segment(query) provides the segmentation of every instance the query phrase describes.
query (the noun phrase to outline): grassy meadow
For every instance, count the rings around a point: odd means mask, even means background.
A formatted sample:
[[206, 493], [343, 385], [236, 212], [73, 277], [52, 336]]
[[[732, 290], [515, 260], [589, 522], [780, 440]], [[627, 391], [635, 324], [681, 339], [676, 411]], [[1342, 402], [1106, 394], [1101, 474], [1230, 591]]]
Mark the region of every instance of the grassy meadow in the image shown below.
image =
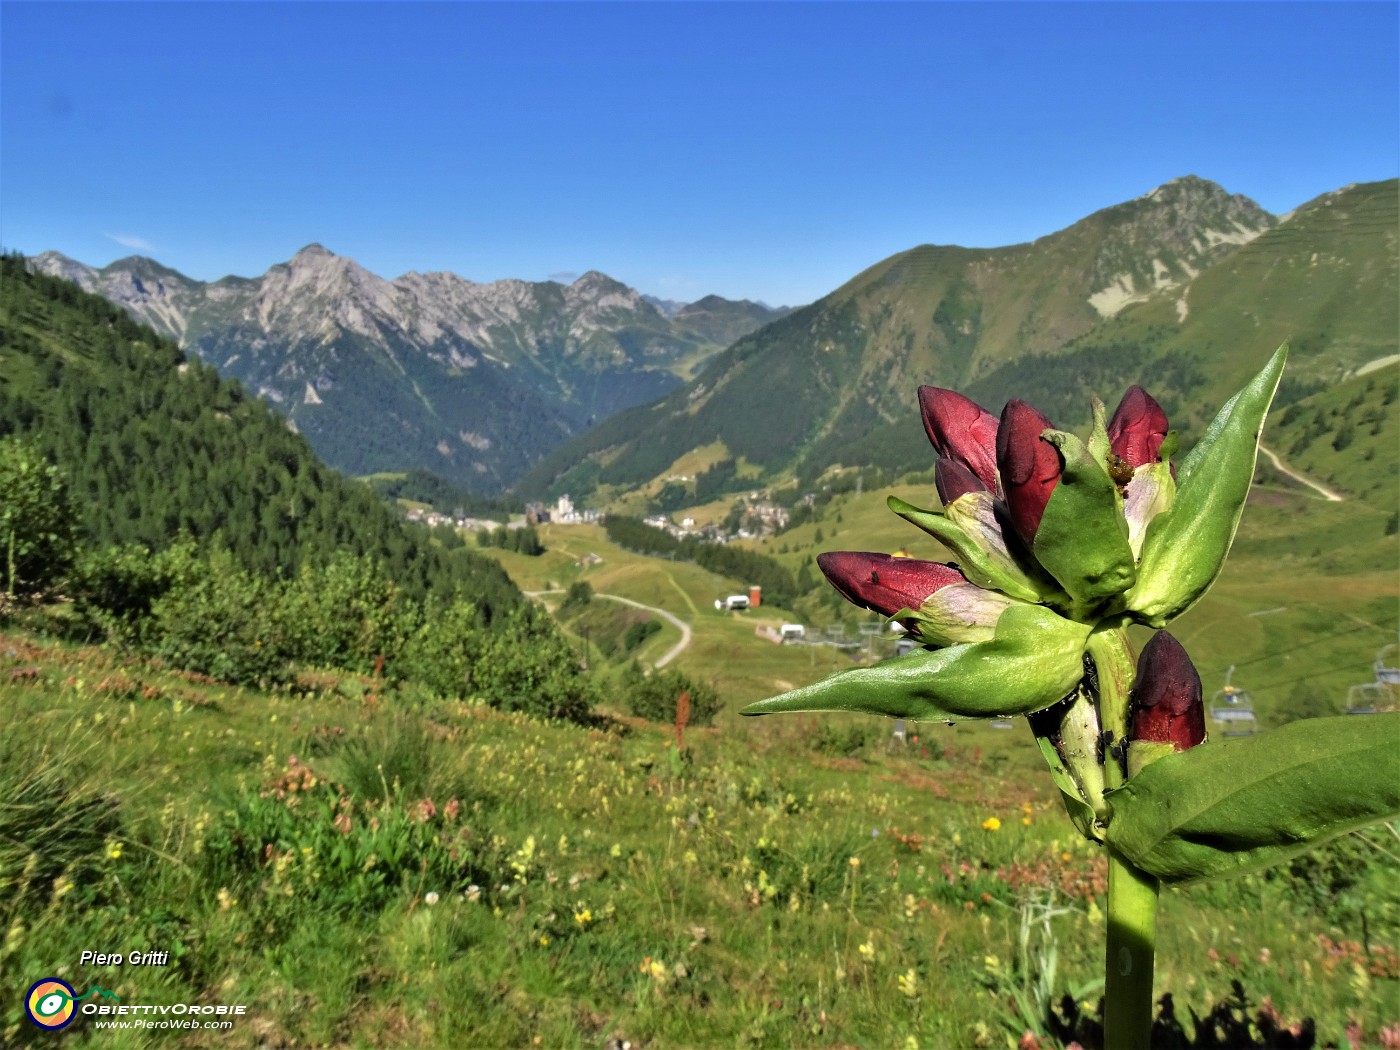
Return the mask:
[[[131, 1003], [249, 1003], [250, 1012], [226, 1032], [94, 1031], [84, 1018], [62, 1038], [102, 1046], [598, 1046], [612, 1038], [643, 1046], [1015, 1046], [1027, 1029], [1050, 1037], [1048, 1008], [1068, 992], [1066, 1023], [1090, 1030], [1103, 942], [1104, 859], [1071, 832], [1024, 729], [923, 727], [918, 741], [892, 747], [881, 723], [854, 719], [729, 722], [685, 734], [681, 751], [672, 728], [607, 717], [593, 727], [555, 724], [381, 688], [373, 679], [308, 671], [294, 689], [268, 694], [229, 688], [94, 649], [58, 648], [11, 633], [0, 640], [7, 722], [0, 771], [5, 797], [17, 801], [1, 849], [32, 848], [19, 886], [1, 906], [4, 972], [31, 981], [57, 973], [79, 990], [98, 984]], [[1314, 1018], [1323, 1044], [1344, 1046], [1348, 1025], [1372, 1038], [1400, 1017], [1393, 835], [1384, 828], [1348, 839], [1279, 871], [1164, 895], [1158, 989], [1172, 993], [1178, 1017], [1207, 1016], [1220, 1031]], [[170, 950], [165, 968], [80, 967], [87, 950]], [[12, 998], [0, 1015], [6, 1045], [26, 1045], [37, 1036]]]
[[[57, 642], [63, 606], [23, 614], [0, 634], [0, 975], [0, 1045], [255, 1047], [1033, 1047], [1098, 1046], [1106, 860], [1072, 830], [1025, 725], [916, 725], [898, 742], [889, 722], [863, 716], [740, 718], [742, 705], [893, 650], [890, 634], [857, 635], [859, 612], [822, 594], [742, 613], [716, 612], [713, 600], [746, 586], [689, 563], [641, 556], [612, 545], [601, 526], [542, 526], [543, 555], [489, 549], [519, 588], [558, 610], [575, 584], [672, 613], [693, 632], [670, 666], [717, 689], [724, 703], [710, 729], [648, 723], [607, 702], [628, 661], [653, 664], [683, 638], [667, 619], [618, 659], [564, 621], [569, 643], [603, 681], [603, 702], [588, 725], [546, 722], [336, 668], [302, 668], [279, 689], [237, 688], [123, 651]], [[1361, 376], [1280, 416], [1265, 441], [1346, 495], [1334, 503], [1263, 465], [1228, 567], [1208, 597], [1173, 626], [1213, 694], [1228, 673], [1253, 696], [1261, 727], [1344, 711], [1349, 686], [1371, 680], [1374, 655], [1397, 637], [1393, 457], [1355, 458], [1321, 474], [1346, 425], [1396, 428], [1384, 405], [1394, 366], [1373, 383]], [[1218, 884], [1163, 891], [1156, 984], [1168, 1047], [1400, 1046], [1400, 830], [1382, 824], [1267, 871]], [[924, 480], [834, 496], [815, 520], [749, 546], [797, 570], [823, 549], [898, 550], [937, 560], [947, 553], [884, 507], [888, 494], [930, 506], [933, 484]], [[22, 991], [48, 975], [137, 1004], [246, 1004], [230, 1029], [97, 1029], [89, 1016], [52, 1038], [24, 1018]], [[764, 633], [788, 622], [842, 627], [862, 648], [774, 644]], [[81, 952], [169, 951], [162, 967], [81, 965]], [[612, 617], [619, 631], [649, 614]]]

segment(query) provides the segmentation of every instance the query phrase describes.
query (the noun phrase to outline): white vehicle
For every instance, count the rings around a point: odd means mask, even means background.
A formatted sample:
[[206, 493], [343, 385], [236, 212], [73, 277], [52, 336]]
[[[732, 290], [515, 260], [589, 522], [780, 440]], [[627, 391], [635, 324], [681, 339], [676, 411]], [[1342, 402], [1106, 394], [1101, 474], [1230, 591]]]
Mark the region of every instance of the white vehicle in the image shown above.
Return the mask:
[[795, 641], [805, 639], [805, 629], [804, 625], [798, 624], [783, 624], [780, 628], [780, 638], [782, 642]]
[[748, 595], [730, 595], [726, 597], [715, 601], [715, 605], [716, 609], [722, 611], [747, 610], [750, 606], [750, 599]]

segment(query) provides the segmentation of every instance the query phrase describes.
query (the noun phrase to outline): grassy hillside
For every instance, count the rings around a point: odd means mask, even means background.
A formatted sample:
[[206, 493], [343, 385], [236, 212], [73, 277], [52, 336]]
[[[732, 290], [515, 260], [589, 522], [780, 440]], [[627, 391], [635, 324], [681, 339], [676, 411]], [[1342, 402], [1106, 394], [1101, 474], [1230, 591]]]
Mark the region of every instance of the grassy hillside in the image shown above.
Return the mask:
[[[0, 1012], [0, 1041], [26, 1046], [34, 1031], [20, 1010], [23, 987], [55, 971], [81, 992], [97, 984], [129, 1004], [246, 1004], [228, 1031], [98, 1031], [82, 1016], [64, 1038], [91, 1046], [597, 1046], [610, 1039], [646, 1046], [1006, 1046], [1047, 1025], [1043, 1008], [1068, 991], [1070, 1016], [1093, 1012], [1103, 933], [1104, 862], [1074, 838], [1024, 733], [973, 726], [927, 728], [918, 742], [887, 752], [882, 731], [857, 720], [762, 722], [689, 733], [680, 759], [669, 728], [572, 727], [381, 690], [373, 680], [322, 672], [293, 694], [226, 689], [94, 650], [58, 649], [13, 635], [0, 637], [0, 702], [10, 714], [0, 735], [0, 972], [11, 976]], [[1235, 1045], [1248, 1025], [1315, 1019], [1320, 1042], [1342, 1046], [1348, 1024], [1369, 1042], [1397, 1015], [1400, 927], [1382, 835], [1351, 837], [1274, 873], [1164, 894], [1157, 980], [1186, 1024]], [[171, 952], [165, 967], [96, 967], [77, 962], [92, 947]]]

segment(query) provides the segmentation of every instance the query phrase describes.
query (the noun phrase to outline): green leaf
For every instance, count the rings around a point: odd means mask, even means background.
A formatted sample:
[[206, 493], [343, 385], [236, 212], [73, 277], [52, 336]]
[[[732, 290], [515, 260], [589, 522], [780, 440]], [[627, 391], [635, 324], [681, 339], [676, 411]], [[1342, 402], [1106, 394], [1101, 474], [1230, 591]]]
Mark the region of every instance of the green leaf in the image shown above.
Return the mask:
[[935, 650], [920, 650], [875, 666], [839, 672], [808, 686], [751, 705], [740, 712], [746, 715], [819, 711], [859, 711], [915, 720], [957, 720], [1025, 714], [1054, 704], [1076, 687], [1083, 673], [1082, 656], [1090, 627], [1065, 619], [1042, 606], [1016, 606], [1001, 615], [993, 640]]
[[963, 575], [980, 587], [994, 589], [1024, 601], [1039, 602], [1057, 589], [1049, 581], [1036, 578], [1007, 547], [1005, 534], [997, 518], [993, 496], [989, 493], [970, 493], [958, 499], [942, 513], [920, 509], [895, 496], [887, 497], [887, 506], [895, 513], [936, 538], [952, 552]]
[[1321, 842], [1368, 823], [1400, 816], [1400, 713], [1302, 720], [1258, 736], [1225, 739], [1161, 758], [1145, 768], [1121, 788], [1106, 794], [1112, 813], [1107, 843], [1139, 868], [1167, 882], [1185, 882], [1244, 873], [1284, 860]]
[[[1057, 447], [1064, 461], [1064, 470], [1047, 503], [1032, 546], [1035, 557], [1077, 603], [1092, 604], [1132, 587], [1135, 579], [1134, 559], [1117, 489], [1101, 462], [1094, 459], [1088, 446], [1075, 435], [1048, 429], [1042, 436]], [[1102, 426], [1100, 417], [1096, 430]]]
[[1263, 370], [1225, 404], [1202, 438], [1183, 462], [1178, 474], [1176, 495], [1171, 509], [1157, 515], [1147, 527], [1136, 584], [1127, 595], [1126, 607], [1141, 623], [1161, 628], [1191, 607], [1206, 592], [1222, 568], [1237, 529], [1254, 472], [1261, 427], [1283, 372], [1287, 351], [1287, 343], [1277, 350]]

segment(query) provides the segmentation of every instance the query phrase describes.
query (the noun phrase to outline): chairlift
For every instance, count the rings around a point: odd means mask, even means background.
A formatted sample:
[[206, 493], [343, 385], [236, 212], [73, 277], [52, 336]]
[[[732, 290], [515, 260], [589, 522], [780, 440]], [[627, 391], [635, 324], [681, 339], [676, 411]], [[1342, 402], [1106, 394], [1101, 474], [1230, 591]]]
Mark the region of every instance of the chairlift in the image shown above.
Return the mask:
[[1371, 714], [1386, 710], [1393, 706], [1394, 696], [1392, 688], [1387, 682], [1377, 681], [1354, 685], [1349, 688], [1347, 699], [1346, 714]]
[[1391, 686], [1400, 686], [1400, 641], [1388, 645], [1381, 649], [1374, 662], [1374, 669], [1377, 681]]
[[1257, 723], [1250, 694], [1242, 688], [1230, 683], [1234, 668], [1232, 664], [1227, 672], [1224, 687], [1213, 697], [1209, 712], [1212, 729], [1224, 736], [1241, 736], [1254, 735]]
[[1373, 663], [1375, 681], [1353, 685], [1348, 692], [1346, 714], [1367, 714], [1395, 710], [1397, 706], [1397, 695], [1400, 690], [1400, 644], [1391, 643], [1380, 650]]

